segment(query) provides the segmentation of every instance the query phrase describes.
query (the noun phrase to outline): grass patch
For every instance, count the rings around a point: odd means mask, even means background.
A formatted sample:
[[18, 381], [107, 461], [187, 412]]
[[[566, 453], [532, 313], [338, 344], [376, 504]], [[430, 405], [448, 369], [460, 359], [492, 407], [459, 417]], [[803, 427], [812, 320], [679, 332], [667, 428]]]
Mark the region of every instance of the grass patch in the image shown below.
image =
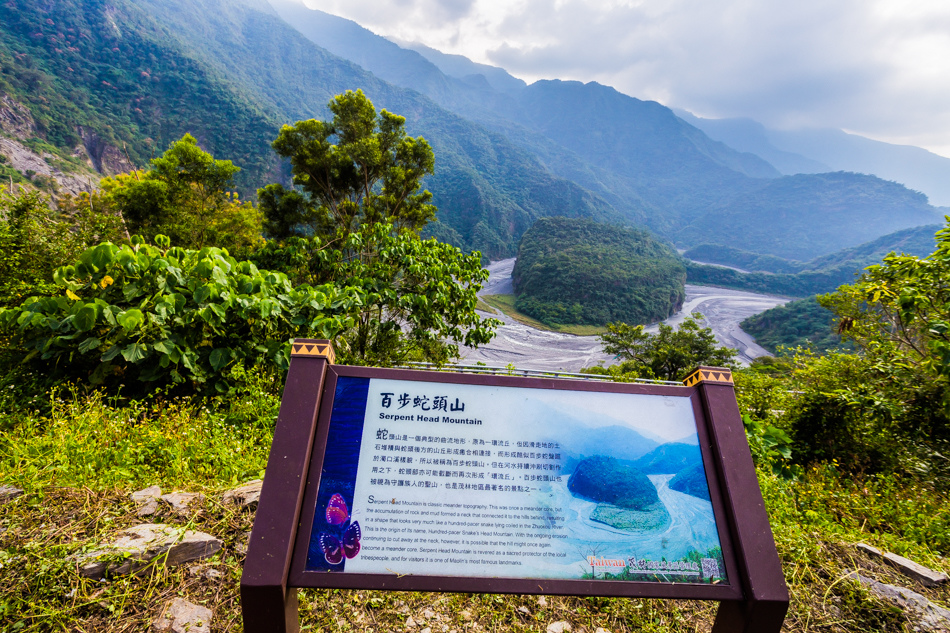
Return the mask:
[[515, 307], [516, 295], [506, 295], [484, 295], [480, 298], [487, 304], [520, 323], [539, 330], [552, 331], [581, 336], [592, 336], [601, 334], [607, 331], [604, 326], [580, 325], [560, 325], [550, 326], [517, 311]]
[[225, 407], [212, 407], [208, 403], [157, 399], [149, 403], [134, 402], [119, 406], [98, 392], [85, 395], [58, 389], [52, 396], [49, 416], [34, 412], [0, 417], [0, 482], [15, 485], [29, 491], [55, 486], [85, 487], [95, 489], [129, 488], [133, 490], [155, 484], [164, 487], [217, 488], [259, 477], [264, 470], [280, 400], [267, 394], [237, 396]]
[[848, 572], [856, 570], [881, 582], [910, 588], [945, 607], [950, 603], [950, 588], [924, 588], [878, 560], [872, 559], [855, 548], [854, 544], [864, 542], [905, 556], [939, 571], [948, 571], [947, 526], [950, 498], [944, 493], [912, 481], [900, 481], [895, 476], [853, 480], [825, 467], [806, 472], [800, 480], [787, 481], [760, 469], [759, 477], [777, 547], [791, 595], [790, 609], [783, 631], [917, 631], [913, 617], [874, 597], [856, 582], [842, 579]]
[[478, 297], [476, 303], [476, 310], [484, 312], [495, 315], [499, 313], [495, 309], [480, 298], [482, 297]]

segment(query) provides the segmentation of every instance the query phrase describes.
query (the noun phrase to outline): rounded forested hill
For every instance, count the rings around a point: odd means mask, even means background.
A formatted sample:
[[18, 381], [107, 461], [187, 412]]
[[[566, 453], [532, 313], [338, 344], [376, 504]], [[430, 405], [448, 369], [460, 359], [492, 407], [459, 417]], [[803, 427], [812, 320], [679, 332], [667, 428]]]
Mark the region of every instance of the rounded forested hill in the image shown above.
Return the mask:
[[574, 494], [594, 501], [611, 504], [626, 509], [641, 511], [648, 509], [660, 501], [655, 487], [643, 472], [633, 466], [612, 458], [600, 455], [596, 455], [580, 462], [568, 482], [568, 489]]
[[709, 501], [710, 495], [704, 469], [702, 463], [698, 463], [678, 473], [669, 483], [669, 488], [675, 491], [681, 492], [695, 497]]
[[842, 341], [836, 330], [833, 313], [819, 304], [814, 295], [805, 299], [790, 302], [786, 304], [749, 317], [740, 323], [740, 327], [755, 338], [757, 343], [774, 354], [779, 352], [779, 347], [794, 348], [801, 346], [810, 348], [821, 354], [834, 349], [853, 349], [853, 343]]
[[553, 217], [538, 220], [522, 237], [517, 261], [512, 274], [516, 293], [518, 310], [547, 324], [577, 324], [600, 325], [620, 321], [632, 324], [651, 323], [668, 317], [680, 308], [685, 297], [685, 269], [679, 257], [672, 248], [644, 230], [603, 224], [585, 219]]

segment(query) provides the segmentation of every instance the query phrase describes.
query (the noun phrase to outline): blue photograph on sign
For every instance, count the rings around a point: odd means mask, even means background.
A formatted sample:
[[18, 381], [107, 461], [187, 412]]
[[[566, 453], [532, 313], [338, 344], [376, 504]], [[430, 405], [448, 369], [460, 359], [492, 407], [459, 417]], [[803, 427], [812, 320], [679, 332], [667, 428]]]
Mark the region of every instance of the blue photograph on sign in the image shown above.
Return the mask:
[[344, 571], [346, 560], [355, 558], [360, 552], [362, 535], [359, 522], [351, 513], [363, 431], [369, 378], [340, 377], [337, 382], [322, 472], [308, 550], [307, 569], [314, 571]]
[[340, 377], [337, 383], [308, 550], [307, 571], [572, 579], [707, 584], [729, 584], [701, 447], [697, 420], [688, 391], [669, 396]]
[[[588, 567], [582, 578], [640, 580], [656, 577], [684, 581], [702, 578], [724, 581], [724, 563], [717, 533], [698, 436], [694, 433], [671, 442], [645, 436], [630, 428], [603, 427], [584, 429], [584, 434], [572, 433], [563, 427], [558, 434], [565, 449], [564, 472], [569, 474], [566, 483], [568, 513], [575, 517], [573, 540], [604, 543], [627, 534], [636, 537], [636, 550], [618, 560], [592, 550], [586, 558]], [[600, 442], [597, 437], [612, 438], [613, 442]]]

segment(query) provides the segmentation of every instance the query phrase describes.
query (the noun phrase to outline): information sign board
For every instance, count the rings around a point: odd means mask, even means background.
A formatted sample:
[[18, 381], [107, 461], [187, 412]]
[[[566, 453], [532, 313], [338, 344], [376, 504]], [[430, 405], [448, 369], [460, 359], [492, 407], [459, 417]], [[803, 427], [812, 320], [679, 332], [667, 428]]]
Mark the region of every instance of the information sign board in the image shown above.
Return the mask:
[[297, 341], [242, 580], [242, 598], [246, 632], [296, 629], [295, 587], [321, 587], [687, 598], [721, 600], [716, 631], [779, 631], [789, 602], [727, 370], [703, 368], [682, 386], [632, 384], [332, 366], [332, 348], [324, 341]]

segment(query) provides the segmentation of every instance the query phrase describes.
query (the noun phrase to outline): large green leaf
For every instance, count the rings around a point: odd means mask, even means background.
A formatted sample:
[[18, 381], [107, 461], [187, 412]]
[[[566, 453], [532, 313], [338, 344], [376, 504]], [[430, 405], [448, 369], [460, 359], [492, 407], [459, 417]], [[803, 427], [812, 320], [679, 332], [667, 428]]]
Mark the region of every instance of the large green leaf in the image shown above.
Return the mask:
[[73, 324], [76, 329], [81, 332], [85, 332], [90, 330], [95, 327], [98, 311], [95, 304], [87, 304], [80, 308], [74, 317]]
[[194, 301], [200, 304], [205, 302], [211, 297], [212, 293], [212, 288], [210, 284], [200, 286], [194, 293], [193, 296]]
[[134, 308], [120, 313], [116, 318], [116, 322], [128, 331], [130, 331], [134, 329], [143, 322], [144, 316], [140, 309]]
[[209, 361], [212, 367], [215, 371], [219, 371], [228, 364], [231, 358], [231, 350], [228, 348], [215, 348], [211, 353], [209, 357]]
[[138, 343], [133, 343], [122, 349], [122, 356], [128, 361], [134, 363], [139, 361], [146, 357], [147, 347]]
[[114, 245], [107, 242], [94, 247], [88, 252], [89, 256], [86, 262], [90, 264], [99, 270], [103, 270], [114, 262], [116, 253], [119, 249]]
[[96, 349], [100, 347], [101, 343], [100, 339], [93, 337], [89, 337], [80, 343], [79, 348], [80, 353], [85, 353]]
[[140, 289], [138, 285], [134, 283], [131, 283], [124, 286], [122, 290], [124, 296], [127, 301], [131, 301], [143, 294], [142, 290]]

